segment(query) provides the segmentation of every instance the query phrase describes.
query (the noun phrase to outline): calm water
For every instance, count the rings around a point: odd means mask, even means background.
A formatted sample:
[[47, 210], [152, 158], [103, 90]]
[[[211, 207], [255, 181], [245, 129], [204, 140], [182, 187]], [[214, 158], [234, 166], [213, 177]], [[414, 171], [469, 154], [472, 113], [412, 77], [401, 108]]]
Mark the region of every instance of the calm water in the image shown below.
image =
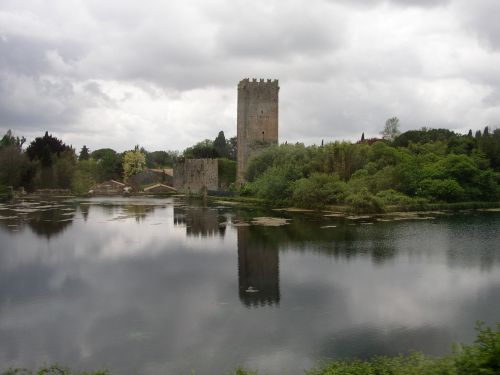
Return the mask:
[[[437, 215], [431, 220], [382, 221], [329, 218], [311, 214], [290, 214], [217, 206], [207, 207], [174, 199], [96, 199], [83, 201], [33, 202], [0, 206], [0, 369], [15, 366], [33, 367], [56, 362], [78, 369], [108, 368], [115, 374], [186, 374], [193, 370], [198, 374], [222, 374], [241, 364], [271, 374], [278, 373], [299, 374], [322, 360], [404, 352], [415, 349], [431, 354], [448, 353], [452, 342], [470, 342], [474, 337], [474, 322], [481, 319], [491, 325], [500, 319], [500, 212], [468, 212], [455, 215]], [[292, 219], [289, 225], [277, 227], [239, 225], [252, 217], [270, 215]]]

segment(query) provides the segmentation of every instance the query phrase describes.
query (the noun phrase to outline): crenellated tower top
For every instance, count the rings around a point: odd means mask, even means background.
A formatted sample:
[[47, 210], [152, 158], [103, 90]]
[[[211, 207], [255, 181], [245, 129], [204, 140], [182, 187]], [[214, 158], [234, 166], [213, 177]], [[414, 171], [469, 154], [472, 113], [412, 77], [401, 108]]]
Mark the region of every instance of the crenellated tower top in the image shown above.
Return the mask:
[[239, 82], [238, 87], [239, 90], [244, 89], [248, 89], [262, 87], [274, 87], [279, 89], [278, 83], [278, 79], [269, 79], [265, 80], [261, 78], [261, 79], [257, 80], [256, 78], [252, 78], [251, 81], [249, 78], [245, 78]]

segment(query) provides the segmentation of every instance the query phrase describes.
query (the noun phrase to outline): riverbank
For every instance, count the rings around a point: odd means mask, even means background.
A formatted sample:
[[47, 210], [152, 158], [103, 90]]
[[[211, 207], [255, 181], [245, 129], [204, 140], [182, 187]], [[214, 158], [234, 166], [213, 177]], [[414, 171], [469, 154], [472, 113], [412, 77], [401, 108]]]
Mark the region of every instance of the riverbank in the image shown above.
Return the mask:
[[246, 206], [250, 205], [267, 207], [277, 211], [306, 212], [318, 212], [347, 215], [355, 213], [358, 214], [377, 214], [403, 212], [422, 212], [420, 213], [439, 211], [449, 211], [495, 209], [500, 209], [500, 202], [478, 201], [459, 202], [449, 203], [444, 202], [440, 203], [399, 204], [385, 205], [377, 210], [373, 210], [368, 207], [364, 210], [360, 210], [351, 205], [326, 205], [320, 209], [315, 209], [296, 207], [290, 207], [275, 205], [259, 198], [253, 197], [236, 196], [230, 197], [208, 196], [208, 199], [212, 202], [220, 204], [237, 205]]
[[[400, 375], [468, 375], [478, 374], [491, 375], [500, 374], [500, 321], [495, 329], [480, 323], [477, 324], [477, 336], [475, 341], [472, 345], [455, 344], [452, 349], [452, 354], [438, 358], [429, 356], [416, 352], [406, 356], [401, 355], [392, 357], [386, 356], [378, 356], [364, 361], [358, 360], [339, 360], [330, 362], [306, 371], [306, 375], [365, 375], [369, 374]], [[105, 370], [74, 372], [61, 366], [54, 365], [49, 367], [43, 367], [35, 371], [19, 368], [6, 370], [1, 375], [111, 375], [109, 371]], [[258, 372], [243, 368], [239, 368], [226, 375], [257, 375]], [[196, 374], [195, 370], [190, 373]]]
[[[315, 209], [296, 207], [289, 207], [272, 204], [260, 198], [243, 196], [213, 196], [189, 195], [165, 193], [155, 194], [136, 193], [120, 196], [124, 198], [182, 198], [198, 200], [202, 200], [213, 205], [218, 205], [236, 207], [249, 207], [262, 208], [278, 212], [303, 213], [310, 213], [319, 214], [326, 217], [353, 218], [359, 217], [368, 218], [378, 218], [382, 221], [386, 218], [394, 218], [400, 220], [425, 216], [427, 217], [456, 212], [473, 210], [482, 211], [500, 211], [500, 202], [483, 202], [479, 201], [469, 202], [441, 203], [426, 203], [407, 205], [387, 205], [378, 210], [360, 210], [353, 206], [349, 205], [329, 205], [319, 209]], [[59, 194], [46, 194], [33, 193], [15, 197], [13, 199], [30, 199], [35, 200], [84, 198], [88, 198], [88, 195]]]
[[[135, 197], [151, 197], [158, 198], [181, 197], [200, 199], [205, 199], [211, 203], [235, 206], [253, 206], [269, 208], [276, 211], [305, 212], [320, 212], [328, 214], [340, 214], [344, 215], [357, 214], [386, 214], [402, 212], [409, 212], [422, 213], [438, 211], [483, 210], [500, 209], [500, 201], [495, 202], [487, 201], [471, 201], [447, 203], [446, 202], [434, 203], [394, 204], [389, 204], [375, 207], [371, 206], [359, 207], [347, 204], [331, 205], [324, 205], [323, 207], [313, 209], [309, 208], [278, 205], [260, 198], [252, 196], [225, 196], [211, 195], [205, 196], [194, 194], [188, 195], [176, 193], [152, 193], [139, 192], [119, 196], [134, 198]], [[50, 193], [46, 191], [32, 193], [14, 197], [17, 198], [40, 199], [55, 198], [88, 198], [88, 194], [82, 195], [74, 194], [67, 190], [63, 191], [60, 189]]]

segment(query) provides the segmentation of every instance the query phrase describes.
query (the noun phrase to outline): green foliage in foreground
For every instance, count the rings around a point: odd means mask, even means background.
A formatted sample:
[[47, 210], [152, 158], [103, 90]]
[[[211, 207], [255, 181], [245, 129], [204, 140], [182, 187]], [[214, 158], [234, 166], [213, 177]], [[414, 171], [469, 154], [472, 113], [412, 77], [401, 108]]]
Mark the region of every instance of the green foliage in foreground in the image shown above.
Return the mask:
[[[366, 361], [357, 360], [347, 361], [333, 361], [321, 367], [307, 371], [307, 375], [477, 375], [500, 375], [500, 323], [497, 323], [496, 331], [481, 324], [477, 325], [478, 335], [473, 345], [455, 345], [452, 354], [441, 358], [435, 358], [419, 353], [414, 353], [408, 356], [397, 356], [393, 357], [379, 356]], [[255, 375], [255, 372], [250, 371], [240, 368], [230, 375]]]
[[[472, 375], [476, 374], [487, 375], [495, 375], [500, 374], [500, 323], [497, 323], [496, 330], [486, 326], [482, 323], [478, 323], [476, 328], [478, 333], [475, 342], [471, 345], [458, 344], [454, 345], [452, 354], [439, 358], [430, 357], [420, 353], [414, 353], [408, 356], [403, 355], [392, 357], [380, 356], [364, 361], [358, 360], [344, 361], [340, 360], [331, 362], [321, 367], [307, 371], [307, 375]], [[6, 371], [1, 375], [108, 375], [108, 371], [81, 372], [77, 373], [58, 366], [42, 368], [36, 372], [23, 369], [11, 369]], [[227, 375], [257, 375], [257, 372], [240, 367]]]

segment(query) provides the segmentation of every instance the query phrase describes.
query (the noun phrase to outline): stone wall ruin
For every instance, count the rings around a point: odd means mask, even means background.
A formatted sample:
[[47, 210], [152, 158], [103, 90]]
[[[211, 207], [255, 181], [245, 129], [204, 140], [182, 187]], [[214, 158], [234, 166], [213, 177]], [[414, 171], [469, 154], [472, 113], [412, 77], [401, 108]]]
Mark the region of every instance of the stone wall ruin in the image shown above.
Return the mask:
[[185, 161], [177, 164], [174, 168], [174, 187], [178, 192], [199, 194], [209, 190], [214, 191], [218, 190], [218, 159], [186, 159]]

